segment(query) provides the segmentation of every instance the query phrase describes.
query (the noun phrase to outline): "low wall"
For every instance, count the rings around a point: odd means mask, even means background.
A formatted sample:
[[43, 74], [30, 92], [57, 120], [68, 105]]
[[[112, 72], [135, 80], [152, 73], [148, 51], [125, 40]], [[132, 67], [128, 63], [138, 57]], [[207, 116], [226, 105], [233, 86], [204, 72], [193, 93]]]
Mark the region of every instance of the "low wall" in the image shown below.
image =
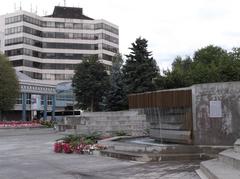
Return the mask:
[[[73, 126], [74, 130], [71, 132], [75, 132], [79, 134], [89, 134], [94, 132], [98, 132], [103, 134], [104, 135], [114, 135], [119, 132], [123, 132], [129, 135], [134, 136], [142, 136], [147, 134], [147, 130], [148, 126], [146, 120], [146, 116], [143, 114], [139, 114], [138, 111], [119, 111], [115, 112], [85, 112], [80, 115], [82, 116], [69, 116], [64, 119], [64, 124], [67, 125]], [[72, 130], [68, 130], [68, 132], [70, 131]]]

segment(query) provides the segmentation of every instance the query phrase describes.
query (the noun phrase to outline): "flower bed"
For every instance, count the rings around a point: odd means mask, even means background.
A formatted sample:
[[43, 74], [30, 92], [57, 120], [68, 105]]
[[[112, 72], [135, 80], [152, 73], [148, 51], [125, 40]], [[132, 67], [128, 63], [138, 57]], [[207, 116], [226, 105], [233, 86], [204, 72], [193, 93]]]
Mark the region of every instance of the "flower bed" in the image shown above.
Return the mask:
[[93, 151], [97, 150], [101, 150], [106, 149], [106, 147], [102, 145], [96, 143], [99, 136], [98, 137], [94, 134], [92, 135], [85, 136], [71, 135], [67, 136], [58, 140], [54, 143], [54, 152], [59, 153], [64, 153], [71, 154], [69, 153], [86, 154], [93, 154]]
[[29, 121], [0, 121], [0, 128], [31, 128], [38, 127], [42, 127], [42, 125], [38, 123]]

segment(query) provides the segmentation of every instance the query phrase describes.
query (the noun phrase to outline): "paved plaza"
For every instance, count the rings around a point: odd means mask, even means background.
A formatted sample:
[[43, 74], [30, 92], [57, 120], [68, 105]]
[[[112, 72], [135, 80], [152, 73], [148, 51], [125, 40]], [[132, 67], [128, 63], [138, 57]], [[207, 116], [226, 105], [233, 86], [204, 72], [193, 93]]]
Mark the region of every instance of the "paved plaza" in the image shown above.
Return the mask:
[[152, 179], [156, 179], [160, 178], [165, 179], [199, 179], [195, 172], [195, 169], [199, 168], [199, 161], [182, 161], [154, 163], [146, 163], [120, 160], [111, 158], [94, 155], [63, 154], [58, 154], [53, 152], [52, 148], [54, 140], [63, 137], [59, 134], [52, 133], [50, 134], [40, 134], [42, 133], [27, 135], [13, 135], [12, 130], [9, 136], [5, 130], [4, 135], [0, 135], [0, 179], [99, 179], [116, 179], [120, 178], [137, 179], [141, 178]]

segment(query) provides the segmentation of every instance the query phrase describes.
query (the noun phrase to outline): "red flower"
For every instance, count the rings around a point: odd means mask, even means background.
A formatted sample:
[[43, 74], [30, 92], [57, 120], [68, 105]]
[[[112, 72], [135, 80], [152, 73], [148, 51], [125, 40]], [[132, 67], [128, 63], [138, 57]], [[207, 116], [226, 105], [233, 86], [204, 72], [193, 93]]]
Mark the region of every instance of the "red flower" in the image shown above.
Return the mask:
[[63, 149], [63, 144], [58, 142], [57, 141], [54, 145], [54, 152], [59, 153], [61, 153]]
[[63, 143], [62, 147], [63, 145], [63, 149], [64, 153], [72, 153], [73, 151], [73, 150], [69, 143]]
[[74, 151], [79, 154], [83, 154], [83, 150], [85, 146], [84, 144], [79, 144], [75, 147]]

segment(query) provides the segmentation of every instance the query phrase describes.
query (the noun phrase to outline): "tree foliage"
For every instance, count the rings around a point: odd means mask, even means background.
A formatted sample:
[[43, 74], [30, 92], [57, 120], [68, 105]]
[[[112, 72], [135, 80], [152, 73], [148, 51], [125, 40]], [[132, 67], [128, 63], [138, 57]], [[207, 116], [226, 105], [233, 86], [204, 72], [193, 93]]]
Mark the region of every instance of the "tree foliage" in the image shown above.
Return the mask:
[[210, 45], [200, 49], [195, 52], [192, 59], [189, 57], [182, 59], [181, 57], [177, 57], [172, 64], [172, 71], [168, 70], [163, 72], [163, 77], [162, 75], [158, 84], [159, 88], [162, 89], [174, 88], [185, 87], [195, 84], [204, 83], [217, 82], [236, 81], [240, 80], [240, 48], [233, 48], [231, 52], [227, 52], [227, 50], [217, 46]]
[[147, 48], [148, 47], [147, 40], [143, 38], [140, 37], [136, 39], [136, 40], [132, 45], [130, 54], [126, 56], [127, 58], [125, 65], [123, 67], [123, 78], [126, 89], [127, 94], [134, 93], [136, 93], [155, 90], [156, 88], [154, 81], [159, 75], [159, 70], [155, 60], [154, 60], [151, 55], [151, 51], [150, 53]]
[[116, 111], [120, 110], [127, 109], [127, 98], [124, 87], [123, 80], [123, 74], [121, 69], [123, 62], [122, 56], [119, 54], [118, 54], [114, 57], [113, 62], [110, 78], [110, 86], [106, 100], [106, 110], [111, 111]]
[[102, 63], [101, 64], [95, 56], [91, 56], [85, 58], [82, 63], [78, 64], [75, 70], [75, 74], [73, 78], [72, 83], [74, 91], [78, 105], [81, 109], [86, 110], [90, 109], [92, 111], [97, 111], [101, 110], [103, 102], [103, 99], [108, 88], [109, 84], [109, 77]]
[[[19, 93], [19, 86], [15, 71], [12, 67], [8, 59], [4, 56], [0, 54], [0, 112], [9, 110], [13, 108], [16, 101], [16, 99]], [[1, 113], [0, 115], [0, 120], [1, 118]]]

